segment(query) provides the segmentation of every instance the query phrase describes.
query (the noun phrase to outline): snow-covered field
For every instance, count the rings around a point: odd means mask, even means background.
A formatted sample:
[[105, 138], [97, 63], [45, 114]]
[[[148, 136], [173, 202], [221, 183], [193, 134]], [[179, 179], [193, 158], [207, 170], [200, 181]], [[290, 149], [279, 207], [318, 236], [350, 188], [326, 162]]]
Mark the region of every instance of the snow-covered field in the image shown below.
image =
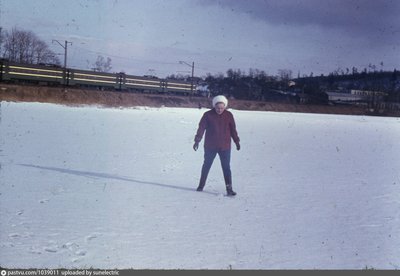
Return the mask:
[[1, 102], [0, 146], [0, 266], [11, 268], [73, 268], [230, 269], [361, 269], [365, 268], [400, 269], [400, 119], [356, 116], [343, 116], [241, 111], [233, 110], [242, 146], [241, 151], [232, 150], [232, 167], [234, 188], [239, 194], [234, 198], [226, 197], [219, 160], [215, 160], [204, 193], [196, 192], [204, 150], [193, 152], [192, 145], [198, 121], [205, 110], [170, 108], [107, 109], [94, 107], [69, 107], [47, 104]]

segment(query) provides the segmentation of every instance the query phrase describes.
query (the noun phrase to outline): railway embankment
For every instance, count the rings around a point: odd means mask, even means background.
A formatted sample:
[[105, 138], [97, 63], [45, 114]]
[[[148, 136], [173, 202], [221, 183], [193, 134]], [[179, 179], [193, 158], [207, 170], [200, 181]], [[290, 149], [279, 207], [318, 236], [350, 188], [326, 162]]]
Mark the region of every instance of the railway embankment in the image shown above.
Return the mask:
[[[171, 95], [147, 94], [122, 92], [116, 91], [105, 91], [89, 89], [80, 89], [56, 87], [0, 84], [0, 101], [25, 102], [38, 102], [77, 106], [82, 105], [95, 105], [105, 107], [115, 107], [113, 108], [143, 106], [154, 107], [171, 107], [206, 108], [210, 107], [210, 99], [202, 97], [195, 97]], [[361, 115], [367, 115], [368, 111], [364, 108], [355, 106], [337, 106], [296, 104], [236, 100], [231, 99], [229, 105], [232, 109], [283, 112], [319, 113], [326, 114]], [[389, 116], [394, 114], [385, 114]]]

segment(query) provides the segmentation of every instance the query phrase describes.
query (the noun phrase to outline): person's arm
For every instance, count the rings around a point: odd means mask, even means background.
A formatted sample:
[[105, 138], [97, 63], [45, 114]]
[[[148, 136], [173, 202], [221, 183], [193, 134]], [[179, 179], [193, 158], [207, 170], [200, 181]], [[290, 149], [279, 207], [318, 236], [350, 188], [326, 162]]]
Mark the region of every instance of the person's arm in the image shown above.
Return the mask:
[[206, 114], [204, 114], [199, 123], [199, 126], [196, 134], [194, 140], [195, 144], [194, 142], [193, 149], [196, 151], [198, 148], [200, 140], [201, 141], [207, 126], [207, 121]]
[[236, 127], [235, 121], [233, 115], [231, 116], [230, 127], [230, 133], [232, 138], [236, 145], [237, 150], [240, 150], [240, 139], [237, 132]]

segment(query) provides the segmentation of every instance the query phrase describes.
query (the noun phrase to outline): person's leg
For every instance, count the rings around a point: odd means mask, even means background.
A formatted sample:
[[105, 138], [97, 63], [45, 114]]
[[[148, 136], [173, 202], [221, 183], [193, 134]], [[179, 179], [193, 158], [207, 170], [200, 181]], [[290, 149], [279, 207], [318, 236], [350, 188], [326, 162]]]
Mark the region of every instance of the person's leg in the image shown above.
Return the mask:
[[232, 176], [230, 167], [230, 163], [231, 151], [230, 149], [225, 151], [220, 151], [218, 152], [220, 159], [224, 177], [225, 181], [225, 183], [228, 195], [236, 195], [236, 194], [232, 189]]
[[201, 172], [201, 175], [198, 188], [197, 187], [197, 191], [202, 191], [205, 185], [207, 178], [209, 172], [214, 160], [217, 153], [217, 151], [205, 149], [204, 156], [204, 160]]

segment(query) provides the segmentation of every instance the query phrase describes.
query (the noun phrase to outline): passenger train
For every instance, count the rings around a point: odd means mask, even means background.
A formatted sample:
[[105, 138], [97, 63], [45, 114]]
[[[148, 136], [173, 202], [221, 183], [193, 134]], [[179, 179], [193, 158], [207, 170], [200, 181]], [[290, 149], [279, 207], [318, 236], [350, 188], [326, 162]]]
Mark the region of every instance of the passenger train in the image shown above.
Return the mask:
[[122, 72], [118, 73], [106, 73], [60, 67], [58, 66], [41, 64], [43, 65], [24, 64], [12, 62], [5, 60], [0, 60], [0, 82], [15, 83], [28, 83], [53, 86], [62, 86], [86, 88], [109, 89], [121, 91], [150, 93], [191, 95], [195, 93], [196, 89], [195, 85], [189, 82], [175, 80], [161, 79], [154, 77], [143, 77], [131, 75]]

